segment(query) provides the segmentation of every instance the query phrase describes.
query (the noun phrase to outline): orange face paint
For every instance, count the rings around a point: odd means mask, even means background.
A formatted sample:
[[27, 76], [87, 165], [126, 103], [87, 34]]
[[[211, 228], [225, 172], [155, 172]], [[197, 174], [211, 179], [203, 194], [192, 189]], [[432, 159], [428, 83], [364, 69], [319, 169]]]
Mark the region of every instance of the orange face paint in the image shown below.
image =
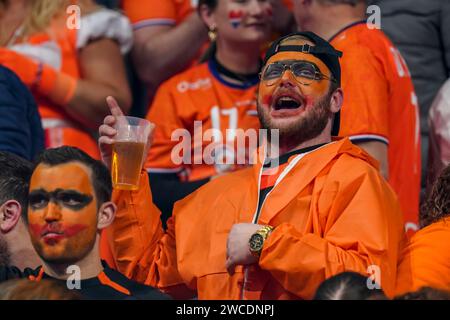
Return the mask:
[[90, 169], [81, 163], [74, 162], [53, 166], [40, 164], [33, 173], [30, 184], [30, 198], [28, 212], [28, 222], [31, 239], [36, 250], [43, 260], [50, 262], [76, 262], [85, 256], [92, 248], [95, 242], [97, 231], [97, 202], [95, 198], [95, 192], [90, 179]]
[[[268, 85], [262, 79], [259, 86], [259, 112], [264, 112], [267, 118], [282, 119], [286, 121], [290, 121], [300, 117], [309, 110], [314, 107], [314, 105], [328, 94], [330, 85], [329, 80], [313, 80], [309, 85], [304, 85], [298, 82], [290, 70], [286, 70], [276, 84]], [[331, 73], [327, 66], [318, 58], [310, 54], [298, 52], [278, 52], [267, 61], [265, 69], [269, 64], [277, 62], [304, 61], [315, 64], [320, 72], [330, 78]], [[273, 105], [280, 96], [285, 96], [293, 99], [302, 101], [302, 107], [297, 109], [274, 110]], [[306, 40], [290, 40], [281, 45], [302, 45], [306, 43], [314, 45]]]
[[268, 95], [263, 95], [262, 100], [263, 104], [266, 105], [271, 105], [273, 98], [274, 97], [270, 94], [266, 94]]
[[[275, 62], [295, 60], [304, 61], [310, 62], [315, 64], [324, 75], [330, 77], [331, 75], [330, 71], [326, 65], [322, 61], [316, 57], [310, 54], [303, 53], [297, 52], [280, 52], [270, 58], [266, 64], [267, 65]], [[328, 80], [314, 80], [311, 84], [307, 85], [303, 85], [297, 82], [294, 78], [290, 71], [285, 71], [283, 78], [288, 77], [292, 78], [299, 93], [302, 93], [303, 95], [322, 96], [328, 92], [330, 84]], [[269, 86], [265, 85], [263, 79], [260, 84], [260, 91], [263, 97], [264, 96], [275, 91], [280, 86], [280, 82], [276, 85]]]
[[30, 232], [35, 238], [42, 237], [45, 242], [50, 245], [54, 245], [59, 241], [65, 238], [69, 238], [78, 235], [82, 231], [88, 228], [88, 226], [83, 224], [66, 225], [58, 224], [47, 224], [43, 225], [35, 224], [29, 224], [29, 228]]
[[[280, 147], [287, 150], [320, 135], [331, 120], [331, 112], [329, 108], [329, 97], [331, 72], [325, 64], [318, 58], [311, 54], [299, 52], [286, 52], [277, 53], [269, 58], [262, 72], [263, 76], [259, 86], [258, 97], [258, 112], [262, 127], [268, 129], [279, 129]], [[296, 77], [291, 70], [293, 63], [304, 62], [315, 66], [306, 70], [314, 69], [325, 77], [321, 78], [303, 77], [299, 75]], [[280, 45], [293, 45], [314, 44], [306, 40], [290, 39]], [[279, 66], [270, 70], [266, 69], [274, 62], [285, 66], [282, 74]], [[264, 77], [267, 70], [267, 78]]]

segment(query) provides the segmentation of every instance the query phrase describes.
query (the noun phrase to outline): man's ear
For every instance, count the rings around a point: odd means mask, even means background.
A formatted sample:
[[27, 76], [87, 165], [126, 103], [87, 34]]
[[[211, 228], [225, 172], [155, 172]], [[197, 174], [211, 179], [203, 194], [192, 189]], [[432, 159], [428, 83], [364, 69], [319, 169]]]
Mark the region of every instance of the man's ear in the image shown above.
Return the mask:
[[0, 231], [5, 234], [13, 230], [20, 220], [22, 208], [20, 203], [15, 200], [8, 200], [0, 206]]
[[201, 20], [205, 23], [208, 29], [211, 30], [215, 29], [217, 25], [216, 22], [215, 17], [212, 10], [205, 4], [204, 4], [199, 7], [199, 12]]
[[101, 206], [99, 210], [99, 216], [98, 220], [97, 229], [101, 230], [107, 227], [113, 222], [117, 208], [115, 204], [112, 202], [106, 202], [101, 205]]
[[330, 111], [334, 113], [336, 113], [341, 109], [343, 102], [343, 92], [341, 88], [337, 88], [332, 94], [330, 100]]

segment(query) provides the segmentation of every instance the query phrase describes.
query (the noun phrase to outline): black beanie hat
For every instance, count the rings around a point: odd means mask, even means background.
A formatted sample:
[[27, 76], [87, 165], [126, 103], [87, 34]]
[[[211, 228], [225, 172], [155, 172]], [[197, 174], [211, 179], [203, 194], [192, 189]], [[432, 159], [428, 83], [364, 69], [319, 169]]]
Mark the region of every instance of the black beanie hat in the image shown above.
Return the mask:
[[[295, 32], [280, 38], [273, 42], [268, 50], [264, 59], [264, 66], [271, 57], [279, 52], [301, 52], [313, 55], [322, 61], [328, 68], [339, 86], [341, 86], [341, 70], [339, 60], [342, 56], [342, 52], [337, 50], [327, 41], [312, 32], [307, 31], [305, 32]], [[282, 45], [281, 42], [295, 36], [302, 36], [314, 43], [314, 47], [307, 44], [301, 45]], [[340, 110], [335, 116], [333, 123], [332, 135], [337, 136], [339, 131], [340, 121]]]

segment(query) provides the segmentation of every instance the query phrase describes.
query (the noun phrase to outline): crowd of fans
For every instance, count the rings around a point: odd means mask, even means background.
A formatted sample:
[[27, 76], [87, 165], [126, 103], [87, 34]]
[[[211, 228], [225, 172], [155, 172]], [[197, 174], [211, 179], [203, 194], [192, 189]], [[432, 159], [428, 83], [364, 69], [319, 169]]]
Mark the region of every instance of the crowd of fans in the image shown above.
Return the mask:
[[[450, 299], [450, 33], [450, 3], [446, 1], [397, 0], [124, 0], [120, 1], [68, 0], [0, 0], [0, 299], [237, 299], [398, 300]], [[116, 117], [124, 114], [144, 117], [156, 125], [150, 135], [138, 191], [113, 190], [110, 175], [111, 145], [114, 139]], [[279, 154], [272, 154], [261, 145], [265, 158], [251, 163], [253, 151], [248, 144], [238, 145], [236, 131], [278, 129], [279, 141], [268, 139], [268, 145], [278, 144]], [[174, 163], [173, 153], [180, 141], [173, 138], [178, 129], [190, 134], [188, 162]], [[380, 29], [367, 18], [369, 4], [380, 8]], [[205, 139], [203, 132], [213, 132]]]

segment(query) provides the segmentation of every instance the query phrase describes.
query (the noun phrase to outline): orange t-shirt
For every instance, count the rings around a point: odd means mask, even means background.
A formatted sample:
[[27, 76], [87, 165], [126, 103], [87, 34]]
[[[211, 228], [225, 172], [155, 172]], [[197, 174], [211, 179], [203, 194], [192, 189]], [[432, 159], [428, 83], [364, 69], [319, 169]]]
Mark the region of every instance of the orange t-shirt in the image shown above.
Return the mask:
[[[223, 171], [233, 170], [235, 167], [231, 162], [235, 163], [238, 155], [248, 154], [247, 145], [238, 144], [236, 138], [241, 131], [237, 129], [259, 129], [259, 123], [256, 108], [256, 89], [258, 77], [249, 82], [247, 86], [239, 86], [228, 82], [219, 76], [214, 60], [193, 67], [163, 83], [159, 89], [151, 106], [147, 118], [156, 124], [153, 144], [145, 167], [150, 172], [183, 172], [183, 176], [190, 181], [209, 177]], [[186, 146], [191, 148], [184, 153], [179, 152], [182, 141], [187, 142]], [[228, 154], [229, 159], [223, 158], [223, 165], [218, 165], [216, 159]], [[186, 156], [187, 160], [181, 160], [179, 155]], [[215, 152], [210, 152], [214, 147], [218, 147]], [[244, 164], [240, 160], [237, 164]], [[214, 153], [216, 157], [210, 156]]]
[[161, 26], [168, 25], [170, 26], [177, 25], [183, 21], [189, 14], [193, 12], [198, 1], [196, 0], [122, 0], [122, 7], [128, 17], [132, 23], [134, 30], [149, 26]]
[[448, 245], [450, 238], [450, 216], [439, 221], [435, 222], [415, 233], [401, 254], [401, 258], [398, 269], [397, 285], [396, 294], [402, 294], [415, 291], [424, 286], [450, 291], [450, 251]]
[[341, 59], [342, 77], [342, 86], [344, 93], [344, 101], [341, 113], [341, 126], [340, 135], [350, 137], [353, 142], [379, 141], [388, 145], [389, 173], [389, 182], [398, 195], [405, 218], [406, 228], [416, 229], [418, 219], [421, 165], [419, 124], [417, 100], [409, 72], [404, 60], [399, 52], [384, 34], [380, 30], [368, 28], [366, 22], [362, 21], [351, 25], [341, 31], [329, 41], [337, 50], [344, 51]]

